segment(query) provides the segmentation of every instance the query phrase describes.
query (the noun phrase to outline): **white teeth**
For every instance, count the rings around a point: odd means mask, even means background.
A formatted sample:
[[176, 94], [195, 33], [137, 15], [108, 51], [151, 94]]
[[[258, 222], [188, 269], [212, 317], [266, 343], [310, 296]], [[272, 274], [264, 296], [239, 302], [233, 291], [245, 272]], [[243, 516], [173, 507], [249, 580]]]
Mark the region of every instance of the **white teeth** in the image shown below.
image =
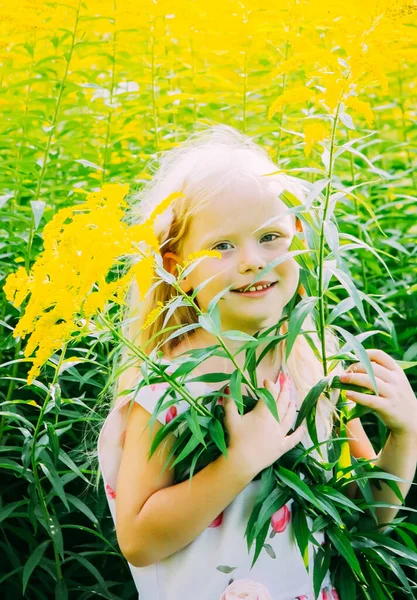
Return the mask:
[[[247, 290], [251, 292], [255, 291], [259, 291], [265, 289], [266, 289], [272, 285], [272, 283], [270, 284], [263, 285], [257, 286], [253, 286]], [[240, 293], [242, 293], [241, 290]]]

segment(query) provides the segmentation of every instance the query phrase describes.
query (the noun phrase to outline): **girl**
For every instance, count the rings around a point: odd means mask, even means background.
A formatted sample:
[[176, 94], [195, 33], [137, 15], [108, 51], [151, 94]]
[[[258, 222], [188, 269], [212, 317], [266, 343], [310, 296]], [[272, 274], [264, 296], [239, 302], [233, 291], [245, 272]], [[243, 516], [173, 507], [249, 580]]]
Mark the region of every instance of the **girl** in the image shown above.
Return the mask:
[[[230, 438], [228, 460], [223, 455], [193, 476], [192, 483], [173, 484], [173, 473], [168, 469], [161, 473], [173, 441], [169, 436], [148, 461], [149, 444], [160, 427], [189, 406], [184, 400], [160, 414], [150, 434], [144, 432], [164, 385], [146, 387], [132, 394], [141, 374], [136, 364], [120, 375], [113, 408], [102, 427], [98, 444], [99, 462], [120, 548], [129, 564], [141, 600], [224, 600], [247, 598], [262, 600], [313, 600], [312, 567], [308, 574], [291, 530], [291, 500], [272, 516], [269, 540], [251, 570], [254, 547], [249, 555], [244, 533], [261, 482], [255, 476], [300, 442], [307, 448], [313, 445], [303, 425], [291, 433], [302, 399], [323, 374], [322, 367], [303, 336], [299, 336], [285, 365], [285, 342], [264, 357], [258, 368], [258, 377], [277, 399], [279, 424], [262, 401], [251, 412], [241, 417], [232, 399], [224, 398], [225, 422]], [[191, 252], [207, 249], [220, 251], [223, 259], [205, 258], [180, 284], [188, 294], [204, 281], [211, 280], [196, 296], [199, 308], [205, 311], [211, 299], [221, 290], [232, 285], [219, 304], [222, 331], [237, 329], [253, 335], [278, 322], [287, 303], [299, 289], [299, 266], [293, 258], [280, 263], [258, 283], [269, 287], [260, 291], [241, 293], [267, 264], [287, 251], [293, 235], [302, 227], [277, 196], [286, 188], [303, 201], [306, 190], [295, 179], [279, 174], [263, 177], [277, 168], [263, 149], [235, 130], [222, 124], [192, 136], [186, 143], [167, 154], [151, 184], [140, 195], [135, 221], [145, 220], [159, 202], [175, 191], [184, 192], [155, 222], [166, 269], [176, 275], [176, 267]], [[144, 302], [139, 302], [137, 287], [133, 283], [129, 298], [129, 327], [124, 334], [149, 353], [170, 334], [149, 340], [162, 329], [163, 315], [148, 328], [140, 329], [146, 316], [158, 301], [167, 302], [172, 294], [172, 287], [163, 283], [151, 290]], [[186, 350], [217, 344], [216, 338], [201, 328], [162, 346], [165, 361], [176, 362]], [[330, 401], [324, 396], [318, 400], [316, 423], [320, 441], [330, 437], [337, 398], [334, 393]], [[350, 422], [351, 450], [355, 456], [377, 457], [358, 420]], [[204, 372], [233, 372], [234, 366], [225, 359], [211, 357], [193, 371], [193, 377]], [[192, 323], [198, 320], [192, 308], [179, 307], [167, 325]], [[320, 595], [321, 600], [338, 599], [327, 572]], [[221, 385], [192, 382], [186, 387], [197, 396]], [[337, 351], [337, 340], [328, 333], [327, 348], [330, 353]], [[225, 340], [231, 351], [242, 343]], [[314, 557], [314, 544], [309, 544], [310, 566]], [[321, 532], [314, 534], [318, 543], [326, 543]], [[235, 357], [242, 368], [244, 352]], [[303, 328], [312, 329], [313, 322], [306, 322]]]

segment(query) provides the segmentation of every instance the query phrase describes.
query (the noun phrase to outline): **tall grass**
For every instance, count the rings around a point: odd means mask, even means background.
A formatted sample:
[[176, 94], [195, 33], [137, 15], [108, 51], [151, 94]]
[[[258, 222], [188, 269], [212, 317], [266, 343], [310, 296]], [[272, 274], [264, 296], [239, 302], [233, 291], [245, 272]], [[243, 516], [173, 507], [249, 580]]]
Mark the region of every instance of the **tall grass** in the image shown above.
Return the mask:
[[[229, 9], [196, 1], [187, 3], [69, 0], [65, 3], [26, 3], [5, 6], [0, 54], [0, 101], [1, 119], [0, 266], [2, 280], [22, 262], [28, 271], [42, 248], [42, 228], [60, 207], [73, 204], [105, 182], [130, 183], [134, 189], [149, 179], [160, 155], [182, 141], [197, 123], [230, 123], [263, 145], [284, 172], [309, 179], [324, 196], [325, 211], [334, 210], [342, 229], [338, 242], [357, 288], [377, 303], [364, 303], [366, 320], [357, 313], [341, 282], [331, 285], [329, 306], [321, 305], [321, 327], [331, 317], [352, 334], [369, 335], [367, 347], [379, 347], [401, 361], [417, 360], [416, 292], [417, 288], [416, 149], [416, 2], [290, 2], [283, 8], [272, 8], [254, 1], [246, 5], [232, 1]], [[11, 336], [20, 313], [1, 297], [1, 396], [0, 427], [2, 483], [0, 513], [2, 563], [0, 583], [3, 598], [117, 598], [130, 599], [137, 595], [124, 558], [120, 554], [103, 490], [96, 482], [97, 465], [95, 448], [98, 432], [108, 410], [109, 398], [100, 393], [106, 386], [114, 343], [106, 332], [51, 358], [41, 376], [30, 387], [25, 383], [30, 361], [23, 356], [24, 341]], [[380, 420], [367, 414], [362, 421], [376, 451], [383, 446], [388, 432]], [[383, 255], [392, 277], [366, 247], [347, 253], [351, 234]], [[323, 123], [328, 132], [312, 142], [311, 153], [305, 152], [310, 123]], [[300, 101], [299, 93], [289, 94], [303, 87], [314, 91], [314, 98]], [[349, 103], [342, 96], [348, 87], [361, 103]], [[401, 540], [417, 550], [404, 527]], [[415, 506], [416, 492], [411, 489], [406, 504]], [[414, 513], [407, 520], [411, 531], [417, 532]], [[417, 370], [407, 372], [417, 390]], [[341, 302], [352, 307], [344, 314], [340, 309]], [[371, 333], [381, 329], [386, 335]]]

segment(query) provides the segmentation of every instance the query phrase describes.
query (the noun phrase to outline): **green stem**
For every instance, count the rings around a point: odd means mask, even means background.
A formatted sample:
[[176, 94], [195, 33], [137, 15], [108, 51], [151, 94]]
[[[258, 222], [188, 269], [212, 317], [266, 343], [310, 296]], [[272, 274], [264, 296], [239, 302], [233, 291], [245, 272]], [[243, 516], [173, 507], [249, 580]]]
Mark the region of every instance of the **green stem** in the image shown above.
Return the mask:
[[244, 65], [243, 78], [243, 117], [242, 130], [244, 134], [246, 130], [246, 105], [247, 83], [247, 52], [245, 51]]
[[156, 153], [160, 152], [159, 151], [158, 130], [158, 118], [156, 101], [155, 86], [156, 81], [155, 70], [155, 43], [156, 39], [155, 34], [155, 29], [157, 16], [152, 23], [151, 61], [151, 76], [152, 80], [151, 83], [152, 87], [151, 91], [154, 126], [155, 144]]
[[[116, 25], [116, 19], [113, 23], [114, 28], [112, 48], [112, 70], [111, 77], [110, 100], [110, 104], [106, 128], [106, 135], [104, 152], [103, 165], [103, 169], [101, 179], [101, 185], [105, 183], [107, 165], [108, 161], [110, 135], [113, 110], [113, 101], [115, 81], [115, 74], [116, 52], [116, 33], [115, 29]], [[113, 7], [114, 13], [116, 13], [116, 1], [114, 0]]]
[[401, 112], [402, 118], [402, 126], [403, 140], [405, 144], [405, 150], [406, 152], [408, 165], [411, 170], [411, 175], [414, 189], [417, 189], [417, 185], [415, 177], [415, 170], [412, 169], [413, 165], [408, 145], [408, 139], [406, 130], [406, 126], [405, 111], [403, 99], [403, 84], [401, 76], [398, 77], [399, 91], [399, 104]]
[[332, 186], [333, 166], [333, 160], [335, 137], [340, 107], [340, 103], [338, 103], [333, 123], [331, 139], [329, 163], [328, 176], [329, 182], [326, 188], [325, 206], [324, 207], [320, 236], [319, 257], [319, 262], [318, 266], [319, 270], [318, 293], [319, 301], [319, 321], [320, 337], [322, 353], [323, 368], [324, 376], [327, 376], [326, 342], [325, 339], [325, 306], [323, 288], [323, 275], [324, 253], [324, 243], [325, 237], [324, 232], [324, 228], [326, 220]]
[[[29, 78], [29, 82], [27, 90], [24, 113], [23, 117], [22, 134], [21, 140], [19, 145], [16, 159], [14, 177], [15, 183], [11, 205], [11, 212], [14, 212], [18, 204], [20, 181], [19, 171], [18, 168], [20, 164], [21, 155], [26, 143], [27, 119], [30, 95], [32, 88], [32, 79], [34, 63], [34, 58], [36, 43], [36, 37], [37, 29], [34, 30], [33, 52], [31, 56], [32, 58], [30, 66]], [[9, 220], [9, 232], [12, 233], [13, 219]]]
[[115, 328], [109, 320], [104, 315], [100, 315], [99, 318], [106, 327], [112, 332], [116, 339], [131, 350], [135, 356], [151, 365], [153, 370], [182, 396], [184, 400], [188, 402], [192, 406], [201, 414], [205, 416], [213, 417], [212, 413], [203, 405], [196, 402], [193, 397], [184, 386], [178, 384], [176, 380], [172, 378], [167, 374], [165, 369], [161, 369], [159, 364], [152, 361], [149, 357], [140, 347], [135, 345]]
[[[79, 0], [78, 6], [76, 10], [76, 16], [70, 49], [67, 60], [63, 78], [60, 84], [60, 88], [55, 106], [50, 133], [43, 156], [41, 172], [39, 177], [34, 199], [36, 202], [39, 198], [48, 162], [49, 151], [55, 131], [58, 114], [65, 85], [73, 52], [78, 25], [81, 0]], [[26, 265], [30, 264], [30, 255], [32, 246], [33, 228], [31, 223], [30, 233], [28, 243], [28, 255], [26, 259]]]
[[53, 544], [55, 562], [58, 580], [59, 581], [63, 579], [61, 565], [59, 559], [59, 553], [53, 536], [49, 527], [49, 522], [50, 516], [43, 492], [42, 486], [38, 474], [37, 462], [35, 457], [37, 437], [39, 433], [40, 427], [43, 421], [43, 417], [51, 394], [51, 390], [55, 384], [59, 376], [59, 372], [65, 356], [66, 346], [64, 346], [58, 363], [56, 367], [53, 379], [41, 409], [37, 422], [33, 436], [33, 440], [31, 452], [31, 463], [34, 480], [40, 503], [41, 508], [44, 514], [47, 528]]
[[[364, 241], [364, 237], [362, 228], [360, 225], [360, 217], [359, 206], [355, 192], [354, 197], [355, 214], [358, 219], [357, 224], [358, 232], [357, 234], [360, 240]], [[361, 252], [360, 259], [362, 276], [362, 280], [364, 283], [364, 293], [368, 295], [368, 282], [366, 274], [366, 268], [364, 258]], [[351, 177], [352, 185], [356, 186], [356, 178], [355, 174], [353, 158], [353, 154], [349, 151], [349, 159], [350, 163]], [[365, 303], [365, 311], [367, 315], [367, 320], [370, 321], [370, 307], [368, 303]], [[347, 127], [347, 137], [349, 142], [350, 138], [349, 129]]]
[[[279, 115], [279, 132], [278, 137], [276, 157], [276, 161], [279, 167], [281, 151], [282, 131], [282, 125], [284, 117], [284, 112], [285, 108], [284, 106]], [[281, 91], [281, 95], [284, 93], [286, 85], [286, 79], [288, 74], [284, 73], [282, 82]], [[285, 43], [285, 56], [284, 61], [286, 61], [288, 57], [289, 42], [288, 39]]]
[[[236, 361], [234, 355], [232, 354], [224, 343], [220, 335], [215, 334], [215, 336], [224, 351], [232, 362], [236, 369], [241, 375], [243, 384], [244, 382], [257, 397], [257, 389], [253, 385], [251, 381], [246, 376], [243, 370], [239, 366]], [[184, 299], [189, 305], [193, 307], [199, 317], [204, 314], [195, 302], [193, 298], [187, 295], [176, 282], [172, 284], [174, 288], [182, 295]]]

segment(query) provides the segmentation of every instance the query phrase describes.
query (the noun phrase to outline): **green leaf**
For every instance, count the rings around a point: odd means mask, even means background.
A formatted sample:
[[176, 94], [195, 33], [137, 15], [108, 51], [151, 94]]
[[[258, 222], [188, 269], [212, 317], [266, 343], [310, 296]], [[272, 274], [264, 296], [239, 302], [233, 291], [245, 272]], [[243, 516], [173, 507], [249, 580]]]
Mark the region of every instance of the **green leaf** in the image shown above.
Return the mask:
[[314, 558], [313, 575], [313, 583], [315, 599], [319, 597], [322, 583], [328, 571], [330, 564], [331, 555], [330, 550], [330, 546], [325, 547], [321, 546], [316, 554]]
[[242, 375], [240, 370], [236, 369], [232, 374], [230, 378], [229, 384], [230, 392], [230, 396], [235, 403], [241, 415], [243, 414], [244, 404], [242, 394]]
[[229, 381], [230, 375], [226, 373], [216, 372], [211, 373], [204, 373], [204, 374], [187, 380], [187, 384], [193, 382], [197, 382], [216, 383], [220, 382]]
[[314, 264], [312, 258], [308, 255], [313, 253], [311, 250], [306, 250], [301, 240], [295, 235], [294, 235], [291, 241], [290, 245], [288, 249], [293, 256], [296, 262], [308, 273], [312, 276], [314, 273]]
[[312, 387], [303, 401], [294, 426], [295, 431], [305, 419], [310, 437], [314, 444], [318, 446], [317, 449], [321, 457], [323, 458], [319, 444], [315, 422], [315, 413], [317, 405], [317, 401], [328, 385], [328, 378], [324, 378]]
[[342, 111], [339, 112], [339, 117], [342, 123], [348, 128], [354, 130], [355, 128], [352, 118], [350, 115]]
[[323, 506], [317, 498], [314, 493], [302, 480], [297, 474], [285, 468], [280, 464], [275, 471], [276, 474], [283, 484], [288, 486], [289, 488], [293, 490], [300, 496], [306, 500], [310, 502], [317, 508], [321, 511], [325, 508]]
[[375, 391], [377, 388], [377, 386], [371, 362], [365, 348], [363, 346], [353, 334], [341, 327], [334, 325], [333, 326], [334, 329], [340, 332], [350, 347], [354, 349], [356, 354], [359, 359], [363, 364], [370, 378]]
[[37, 546], [26, 562], [23, 569], [23, 574], [22, 578], [23, 586], [23, 597], [25, 594], [26, 588], [29, 580], [34, 570], [41, 560], [45, 551], [47, 547], [50, 543], [50, 540], [46, 540]]
[[339, 526], [344, 526], [344, 523], [339, 513], [336, 508], [328, 498], [323, 494], [319, 492], [314, 487], [314, 491], [316, 496], [324, 507], [327, 515], [331, 517]]
[[298, 503], [294, 502], [292, 505], [292, 522], [295, 538], [305, 565], [307, 571], [309, 571], [309, 554], [308, 550], [309, 534], [309, 530], [305, 511]]
[[343, 506], [356, 512], [365, 512], [351, 500], [346, 496], [333, 488], [325, 485], [315, 485], [315, 491], [319, 492], [335, 502]]
[[366, 561], [363, 568], [366, 576], [369, 587], [372, 591], [372, 598], [375, 598], [375, 600], [386, 600], [393, 597], [389, 593], [386, 587], [383, 583], [381, 575], [378, 568], [374, 565], [373, 565], [368, 561]]
[[359, 539], [363, 537], [369, 540], [377, 542], [381, 548], [382, 547], [391, 550], [391, 554], [394, 553], [401, 557], [410, 562], [410, 567], [413, 565], [415, 569], [417, 566], [417, 553], [416, 553], [400, 543], [392, 539], [387, 535], [376, 533], [370, 532], [362, 533], [364, 534], [358, 532], [354, 535]]
[[197, 447], [199, 443], [198, 439], [194, 437], [190, 437], [190, 438], [180, 454], [179, 455], [174, 461], [171, 466], [171, 468], [172, 468], [186, 457], [193, 452], [193, 450]]
[[366, 323], [367, 319], [364, 309], [361, 297], [355, 285], [350, 276], [340, 269], [336, 268], [333, 268], [330, 264], [326, 262], [325, 269], [333, 274], [340, 282], [352, 298], [355, 304], [359, 311], [361, 316]]
[[[57, 518], [53, 515], [49, 515], [46, 525], [47, 530], [58, 552], [64, 561], [64, 552], [62, 532], [61, 526]], [[42, 520], [41, 523], [45, 526]]]
[[278, 423], [279, 421], [279, 417], [277, 405], [277, 401], [268, 389], [262, 387], [258, 388], [257, 392], [259, 396], [259, 401], [263, 401], [266, 405]]
[[216, 567], [217, 570], [223, 573], [229, 573], [233, 572], [236, 568], [237, 567], [233, 567], [220, 565]]
[[352, 547], [351, 542], [347, 535], [336, 525], [330, 524], [326, 531], [329, 538], [338, 552], [348, 563], [354, 572], [366, 583], [366, 581], [361, 570], [360, 565]]
[[202, 443], [204, 448], [208, 448], [204, 439], [203, 433], [201, 430], [200, 424], [198, 421], [198, 416], [194, 410], [190, 409], [185, 411], [185, 418], [187, 422], [192, 434], [196, 436], [201, 445]]
[[68, 556], [76, 560], [83, 566], [95, 577], [99, 584], [101, 589], [106, 595], [106, 597], [110, 597], [110, 592], [104, 579], [100, 573], [94, 565], [88, 560], [79, 553], [67, 552]]
[[220, 336], [220, 332], [211, 316], [206, 313], [205, 314], [199, 315], [198, 320], [199, 323], [202, 328], [210, 333], [215, 336]]
[[38, 227], [43, 214], [45, 209], [46, 204], [44, 201], [38, 200], [31, 200], [30, 202], [34, 219], [34, 230], [36, 231]]
[[338, 591], [340, 595], [341, 600], [356, 600], [356, 585], [355, 580], [352, 576], [352, 572], [349, 566], [343, 561], [340, 566], [339, 572], [339, 576], [337, 580], [337, 585]]
[[8, 518], [14, 511], [14, 510], [20, 506], [29, 504], [28, 503], [28, 499], [23, 499], [25, 500], [21, 500], [10, 503], [7, 504], [0, 509], [0, 523]]
[[269, 521], [266, 521], [263, 528], [256, 539], [255, 550], [253, 561], [251, 566], [251, 570], [252, 569], [259, 556], [259, 555], [262, 550], [264, 546], [265, 540], [270, 526]]
[[227, 457], [228, 453], [225, 440], [224, 431], [222, 426], [218, 420], [209, 420], [209, 432], [212, 439], [221, 452]]
[[296, 339], [307, 316], [314, 310], [318, 297], [311, 297], [303, 298], [297, 305], [291, 313], [288, 325], [288, 334], [286, 338], [286, 359], [287, 361]]
[[78, 498], [72, 495], [67, 493], [66, 496], [67, 500], [72, 504], [82, 513], [96, 525], [100, 524], [97, 518], [87, 505]]
[[403, 570], [397, 560], [396, 560], [387, 552], [377, 547], [365, 551], [368, 553], [375, 559], [375, 557], [377, 561], [379, 557], [383, 566], [388, 565], [391, 570], [397, 577], [400, 581], [402, 585], [406, 588], [412, 598], [412, 592], [407, 578]]
[[238, 341], [256, 341], [256, 338], [244, 332], [237, 330], [230, 330], [228, 331], [222, 332], [222, 337], [225, 338]]
[[275, 487], [264, 501], [260, 509], [258, 516], [252, 535], [254, 535], [256, 538], [263, 529], [265, 522], [270, 523], [271, 516], [285, 505], [289, 498], [290, 494], [285, 488]]
[[[207, 308], [207, 312], [210, 314], [211, 312], [217, 304], [220, 299], [231, 289], [233, 284], [230, 285], [222, 290], [211, 299], [209, 303]], [[193, 294], [193, 298], [199, 292], [199, 288], [201, 288], [203, 284], [200, 284], [196, 289]], [[217, 272], [215, 275], [211, 277], [203, 283], [207, 283], [213, 279], [213, 277], [217, 276]]]
[[54, 490], [64, 504], [68, 511], [70, 510], [69, 506], [61, 479], [57, 473], [54, 466], [49, 462], [48, 466], [43, 462], [39, 462], [40, 467], [50, 482]]

